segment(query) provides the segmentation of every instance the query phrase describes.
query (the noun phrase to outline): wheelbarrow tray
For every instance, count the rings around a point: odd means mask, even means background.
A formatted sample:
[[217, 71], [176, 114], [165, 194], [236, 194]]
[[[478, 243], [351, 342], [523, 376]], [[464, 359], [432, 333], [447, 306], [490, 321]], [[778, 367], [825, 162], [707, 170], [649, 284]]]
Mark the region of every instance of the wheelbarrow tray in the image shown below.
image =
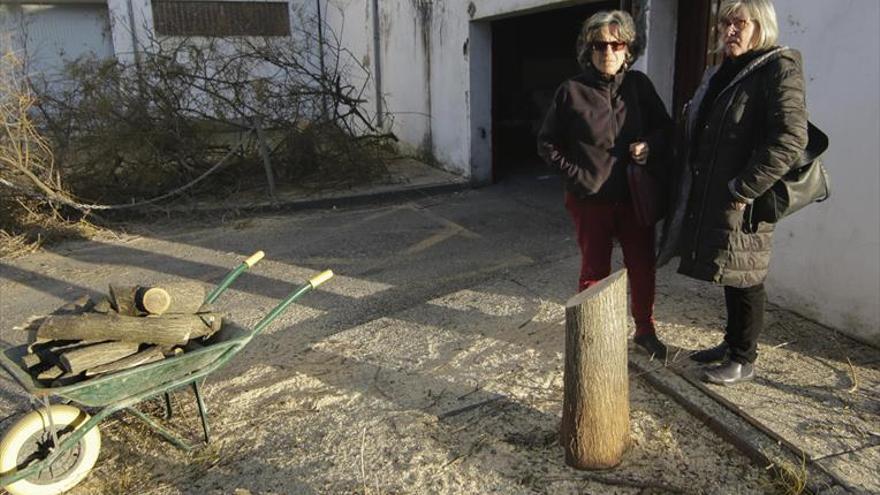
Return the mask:
[[4, 349], [0, 355], [0, 363], [28, 393], [38, 397], [53, 396], [76, 402], [88, 407], [124, 406], [192, 382], [213, 372], [238, 352], [252, 338], [252, 332], [235, 324], [225, 323], [222, 329], [205, 342], [204, 347], [151, 363], [120, 371], [92, 377], [78, 383], [56, 387], [44, 387], [21, 366], [21, 359], [27, 352], [28, 344]]
[[[123, 409], [130, 412], [174, 445], [189, 452], [193, 448], [188, 442], [160, 425], [133, 406], [141, 401], [164, 394], [166, 405], [166, 419], [171, 417], [170, 391], [188, 385], [193, 385], [206, 444], [210, 442], [205, 406], [200, 391], [200, 384], [206, 376], [224, 364], [261, 332], [293, 302], [333, 276], [332, 271], [326, 270], [292, 292], [251, 329], [227, 322], [221, 330], [203, 342], [203, 347], [159, 361], [104, 375], [89, 378], [79, 383], [56, 387], [45, 387], [30, 375], [23, 366], [22, 358], [28, 351], [28, 344], [0, 350], [0, 365], [33, 397], [41, 399], [50, 418], [50, 397], [55, 397], [97, 409], [86, 422], [79, 426], [62, 440], [54, 439], [56, 445], [46, 457], [33, 461], [22, 469], [17, 468], [7, 473], [0, 473], [0, 486], [7, 486], [47, 468], [64, 452], [70, 449], [110, 414]], [[231, 272], [206, 298], [206, 303], [213, 303], [237, 277], [260, 259], [264, 255], [260, 250]], [[55, 435], [54, 425], [50, 421], [51, 432]]]

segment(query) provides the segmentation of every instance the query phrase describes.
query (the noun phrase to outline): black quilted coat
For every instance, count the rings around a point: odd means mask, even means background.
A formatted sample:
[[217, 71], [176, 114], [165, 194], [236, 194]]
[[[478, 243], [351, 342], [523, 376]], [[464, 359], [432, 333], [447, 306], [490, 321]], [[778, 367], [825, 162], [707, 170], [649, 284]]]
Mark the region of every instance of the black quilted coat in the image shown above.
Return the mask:
[[688, 107], [683, 144], [679, 150], [677, 191], [673, 194], [672, 214], [667, 216], [659, 260], [660, 265], [676, 255], [682, 257], [678, 272], [694, 278], [736, 287], [749, 287], [762, 283], [768, 273], [774, 225], [763, 223], [755, 225], [747, 221], [750, 206], [744, 211], [734, 208], [734, 198], [747, 203], [763, 193], [790, 169], [807, 145], [807, 114], [800, 52], [785, 47], [769, 51], [747, 64], [719, 94], [706, 114], [699, 140], [694, 143], [696, 117], [711, 78], [717, 68], [709, 68]]

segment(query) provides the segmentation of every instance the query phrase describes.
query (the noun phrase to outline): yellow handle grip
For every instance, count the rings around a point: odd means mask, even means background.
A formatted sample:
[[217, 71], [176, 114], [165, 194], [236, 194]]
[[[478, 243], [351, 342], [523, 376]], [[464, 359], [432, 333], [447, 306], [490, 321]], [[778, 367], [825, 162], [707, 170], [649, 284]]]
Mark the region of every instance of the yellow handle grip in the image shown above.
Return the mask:
[[309, 282], [314, 289], [321, 284], [325, 282], [334, 276], [333, 270], [326, 270], [317, 275], [309, 280]]
[[261, 260], [266, 254], [261, 250], [256, 252], [243, 262], [250, 268], [251, 267]]

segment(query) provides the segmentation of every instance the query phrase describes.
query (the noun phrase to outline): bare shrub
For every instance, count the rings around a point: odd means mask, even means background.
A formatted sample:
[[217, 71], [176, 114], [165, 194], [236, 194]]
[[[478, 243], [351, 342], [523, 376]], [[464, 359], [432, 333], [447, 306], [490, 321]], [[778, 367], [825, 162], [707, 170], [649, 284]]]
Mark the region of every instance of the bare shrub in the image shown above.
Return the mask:
[[68, 200], [49, 142], [39, 133], [33, 118], [33, 108], [36, 98], [25, 80], [21, 60], [12, 53], [5, 53], [0, 59], [0, 119], [3, 127], [0, 136], [0, 256], [12, 256], [33, 251], [43, 243], [65, 238], [88, 235], [96, 229], [85, 221], [81, 212], [71, 216], [60, 209]]
[[[68, 64], [61, 79], [32, 81], [39, 95], [40, 124], [51, 143], [61, 175], [79, 198], [106, 203], [139, 201], [185, 186], [231, 152], [235, 152], [220, 172], [189, 192], [199, 193], [266, 182], [260, 146], [266, 145], [277, 180], [314, 187], [336, 187], [372, 181], [386, 174], [384, 162], [393, 151], [389, 144], [395, 137], [376, 130], [364, 107], [363, 91], [370, 75], [325, 27], [329, 34], [320, 44], [312, 34], [317, 20], [305, 18], [296, 24], [303, 30], [288, 38], [154, 38], [144, 45], [136, 63], [117, 60], [81, 59]], [[259, 126], [266, 143], [260, 143], [254, 130]], [[346, 81], [361, 80], [360, 87]]]

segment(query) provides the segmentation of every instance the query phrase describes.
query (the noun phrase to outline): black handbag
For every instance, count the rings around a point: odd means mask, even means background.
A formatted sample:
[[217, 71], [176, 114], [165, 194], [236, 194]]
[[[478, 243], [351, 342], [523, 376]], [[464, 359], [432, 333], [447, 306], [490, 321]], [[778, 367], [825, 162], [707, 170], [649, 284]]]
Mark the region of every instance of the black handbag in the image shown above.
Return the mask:
[[775, 223], [812, 203], [826, 201], [830, 195], [830, 185], [828, 175], [820, 156], [828, 147], [829, 140], [827, 135], [810, 122], [808, 122], [808, 146], [794, 167], [768, 190], [754, 201], [751, 210], [751, 219], [754, 226], [759, 222]]
[[664, 217], [665, 212], [663, 208], [665, 204], [663, 188], [659, 181], [650, 173], [646, 167], [630, 162], [627, 166], [627, 177], [633, 207], [638, 224], [645, 227], [654, 225]]

